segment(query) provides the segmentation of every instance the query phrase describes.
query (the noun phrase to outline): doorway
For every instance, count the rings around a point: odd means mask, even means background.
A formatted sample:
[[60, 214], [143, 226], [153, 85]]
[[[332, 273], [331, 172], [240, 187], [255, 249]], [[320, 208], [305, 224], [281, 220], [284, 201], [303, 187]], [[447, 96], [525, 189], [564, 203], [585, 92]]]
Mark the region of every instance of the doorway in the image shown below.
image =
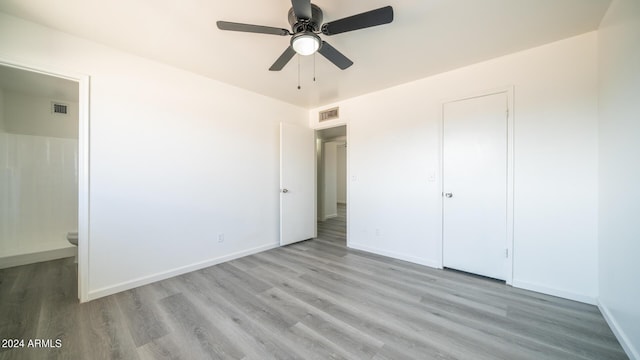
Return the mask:
[[[77, 251], [78, 269], [78, 298], [82, 301], [88, 301], [88, 209], [89, 203], [88, 180], [88, 130], [89, 80], [88, 76], [32, 67], [0, 60], [0, 84], [4, 101], [0, 102], [0, 119], [1, 151], [5, 151], [5, 162], [0, 168], [4, 174], [1, 186], [3, 201], [4, 206], [0, 220], [3, 230], [0, 241], [7, 242], [0, 257], [8, 267], [71, 256]], [[77, 250], [66, 241], [66, 234], [74, 231], [78, 231], [78, 245]]]
[[317, 178], [316, 182], [317, 206], [318, 238], [346, 247], [347, 240], [346, 236], [347, 218], [347, 126], [343, 125], [326, 129], [316, 130], [316, 152]]
[[511, 91], [500, 91], [443, 103], [443, 145], [442, 149], [443, 209], [443, 267], [463, 271], [505, 281], [511, 284], [512, 274], [512, 204], [513, 200], [512, 181], [512, 134], [513, 128], [510, 111]]

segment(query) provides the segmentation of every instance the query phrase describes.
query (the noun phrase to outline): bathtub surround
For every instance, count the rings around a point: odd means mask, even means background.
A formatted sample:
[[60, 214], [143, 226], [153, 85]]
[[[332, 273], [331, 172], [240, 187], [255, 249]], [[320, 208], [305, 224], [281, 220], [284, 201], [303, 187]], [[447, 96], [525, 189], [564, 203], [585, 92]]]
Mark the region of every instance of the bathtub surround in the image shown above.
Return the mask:
[[26, 263], [74, 255], [76, 250], [65, 240], [66, 233], [71, 229], [77, 228], [77, 140], [4, 133], [0, 133], [0, 190], [3, 200], [0, 204], [0, 268], [19, 265]]
[[[74, 250], [66, 241], [65, 236], [68, 231], [77, 227], [77, 140], [4, 133], [0, 133], [0, 190], [3, 200], [0, 204], [0, 268], [30, 262], [29, 259], [43, 260], [74, 255]], [[39, 253], [49, 252], [50, 257]]]

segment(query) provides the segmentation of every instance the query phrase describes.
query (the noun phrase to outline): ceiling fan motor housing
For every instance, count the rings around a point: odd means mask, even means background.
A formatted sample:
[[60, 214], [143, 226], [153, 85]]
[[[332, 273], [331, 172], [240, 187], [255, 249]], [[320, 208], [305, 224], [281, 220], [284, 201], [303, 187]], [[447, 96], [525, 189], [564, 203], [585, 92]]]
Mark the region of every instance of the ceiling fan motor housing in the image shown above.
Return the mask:
[[295, 33], [310, 31], [308, 32], [318, 32], [323, 21], [323, 13], [321, 9], [315, 4], [311, 4], [312, 15], [311, 19], [298, 19], [295, 14], [293, 8], [290, 9], [288, 13], [288, 21], [292, 27], [292, 31], [295, 35]]

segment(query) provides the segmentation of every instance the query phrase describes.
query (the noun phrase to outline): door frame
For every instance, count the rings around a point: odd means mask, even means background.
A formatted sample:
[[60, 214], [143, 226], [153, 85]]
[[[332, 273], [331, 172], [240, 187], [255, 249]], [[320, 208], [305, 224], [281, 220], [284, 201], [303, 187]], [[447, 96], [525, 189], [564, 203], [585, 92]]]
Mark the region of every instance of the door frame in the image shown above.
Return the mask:
[[506, 242], [505, 247], [508, 253], [507, 260], [505, 263], [505, 283], [512, 286], [513, 280], [514, 258], [514, 145], [514, 85], [508, 85], [503, 87], [475, 92], [462, 96], [458, 96], [442, 100], [439, 108], [440, 116], [439, 127], [440, 125], [439, 138], [440, 180], [439, 187], [441, 191], [440, 204], [441, 223], [440, 231], [439, 268], [444, 268], [444, 196], [444, 120], [444, 108], [445, 104], [476, 98], [503, 93], [507, 95], [507, 165], [507, 176], [506, 183], [507, 187], [506, 202]]
[[78, 299], [82, 302], [89, 301], [89, 208], [90, 204], [89, 183], [90, 123], [89, 119], [90, 93], [90, 79], [88, 75], [59, 69], [48, 66], [30, 64], [23, 61], [15, 61], [0, 57], [0, 65], [30, 72], [37, 73], [76, 82], [78, 86], [79, 95], [78, 148], [78, 269]]
[[[349, 203], [351, 202], [350, 195], [350, 151], [348, 151], [350, 135], [350, 127], [346, 121], [331, 121], [331, 124], [324, 124], [319, 126], [318, 124], [312, 124], [312, 129], [314, 130], [316, 145], [318, 139], [317, 135], [318, 131], [334, 128], [342, 126], [346, 126], [346, 139], [345, 141], [347, 145], [346, 160], [346, 213], [346, 223], [345, 221], [346, 230], [345, 234], [346, 238], [346, 246], [350, 248], [350, 228], [349, 224], [350, 220], [350, 208]], [[315, 201], [316, 213], [315, 218], [317, 223], [318, 213], [317, 215], [318, 199], [318, 176], [317, 171], [314, 177]], [[315, 169], [318, 168], [318, 156], [315, 156]], [[317, 225], [316, 227], [316, 233], [317, 231]]]

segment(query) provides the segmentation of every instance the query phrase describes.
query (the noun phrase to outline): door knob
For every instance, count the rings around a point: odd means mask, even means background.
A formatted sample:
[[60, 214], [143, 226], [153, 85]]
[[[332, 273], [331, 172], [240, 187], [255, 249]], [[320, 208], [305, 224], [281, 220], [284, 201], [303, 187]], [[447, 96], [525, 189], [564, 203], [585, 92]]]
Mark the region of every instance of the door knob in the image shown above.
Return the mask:
[[288, 193], [289, 191], [289, 190], [285, 188], [286, 189], [282, 189], [282, 193]]
[[451, 193], [445, 193], [444, 195], [446, 196], [444, 197], [451, 198], [453, 197], [453, 194]]

